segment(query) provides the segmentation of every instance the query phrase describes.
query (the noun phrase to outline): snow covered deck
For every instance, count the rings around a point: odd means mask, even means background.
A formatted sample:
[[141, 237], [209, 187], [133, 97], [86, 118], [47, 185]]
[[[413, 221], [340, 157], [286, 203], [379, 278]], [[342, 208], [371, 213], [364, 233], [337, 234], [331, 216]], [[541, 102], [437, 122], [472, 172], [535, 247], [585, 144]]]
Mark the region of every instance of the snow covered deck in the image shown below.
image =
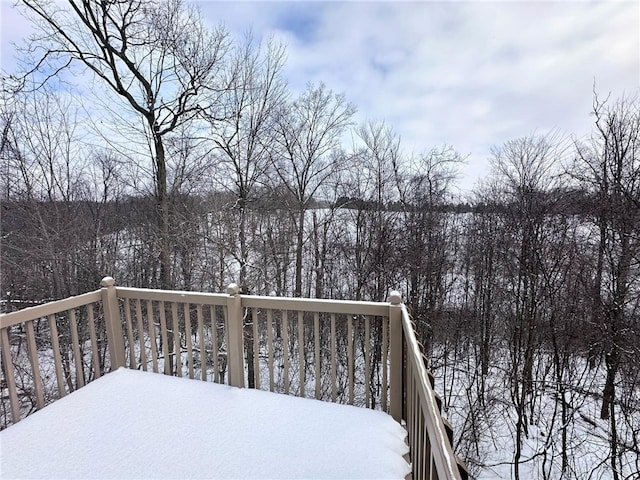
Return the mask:
[[387, 414], [373, 410], [290, 396], [119, 368], [1, 432], [0, 478], [368, 478], [402, 479], [411, 471], [403, 456], [409, 451], [405, 441], [406, 431]]
[[[0, 381], [0, 426], [2, 443], [0, 477], [145, 478], [266, 478], [404, 478], [409, 468], [402, 455], [408, 454], [412, 479], [466, 480], [468, 470], [452, 451], [452, 428], [442, 419], [438, 401], [410, 315], [397, 292], [391, 292], [388, 303], [242, 295], [235, 284], [229, 285], [226, 294], [117, 287], [113, 278], [105, 277], [99, 290], [0, 315], [0, 350], [2, 358]], [[259, 389], [302, 397], [272, 394]]]

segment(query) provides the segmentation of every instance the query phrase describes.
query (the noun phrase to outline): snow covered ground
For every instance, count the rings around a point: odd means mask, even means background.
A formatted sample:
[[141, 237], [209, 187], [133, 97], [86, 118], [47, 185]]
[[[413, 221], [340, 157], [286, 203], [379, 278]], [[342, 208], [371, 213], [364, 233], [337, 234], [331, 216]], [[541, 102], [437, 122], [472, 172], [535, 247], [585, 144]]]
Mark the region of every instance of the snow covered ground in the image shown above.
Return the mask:
[[410, 470], [402, 456], [409, 450], [404, 441], [406, 433], [389, 415], [378, 411], [174, 377], [120, 368], [108, 374], [1, 432], [0, 437], [0, 478], [379, 478], [404, 478]]
[[[561, 386], [553, 374], [552, 355], [539, 352], [535, 361], [538, 380], [532, 394], [527, 398], [526, 415], [526, 433], [522, 435], [521, 455], [519, 459], [520, 479], [545, 479], [612, 480], [610, 441], [611, 429], [610, 420], [600, 419], [601, 395], [606, 372], [601, 364], [590, 369], [588, 359], [576, 355], [572, 357]], [[440, 346], [433, 349], [431, 368], [436, 380], [436, 391], [441, 393], [445, 404], [444, 415], [454, 426], [455, 444], [477, 480], [508, 480], [514, 478], [514, 457], [516, 449], [516, 410], [512, 398], [511, 370], [508, 350], [497, 349], [491, 359], [492, 366], [486, 378], [484, 401], [479, 397], [480, 381], [479, 368], [475, 363], [473, 349], [469, 348], [453, 356], [454, 348], [450, 348], [451, 355], [445, 355]], [[635, 400], [625, 402], [629, 412], [626, 417], [622, 409], [618, 408], [616, 427], [619, 443], [617, 457], [618, 478], [622, 480], [640, 480], [640, 458], [637, 453], [640, 418], [638, 407], [639, 391], [636, 385], [628, 394]], [[617, 395], [622, 399], [624, 382], [617, 384]], [[567, 457], [565, 470], [561, 471], [563, 454]], [[561, 416], [563, 401], [566, 406], [565, 417]], [[443, 369], [446, 357], [447, 370]]]

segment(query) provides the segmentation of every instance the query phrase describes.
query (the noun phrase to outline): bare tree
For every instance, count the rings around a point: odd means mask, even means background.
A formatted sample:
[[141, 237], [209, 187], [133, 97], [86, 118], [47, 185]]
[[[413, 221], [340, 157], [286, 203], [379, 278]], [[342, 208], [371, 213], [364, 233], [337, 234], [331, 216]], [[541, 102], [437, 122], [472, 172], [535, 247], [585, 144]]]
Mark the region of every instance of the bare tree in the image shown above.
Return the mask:
[[[247, 210], [258, 194], [257, 187], [268, 184], [266, 174], [270, 164], [269, 153], [273, 131], [271, 127], [275, 111], [285, 99], [286, 91], [281, 75], [284, 58], [284, 48], [273, 41], [268, 41], [265, 46], [255, 44], [250, 34], [233, 52], [233, 58], [226, 71], [226, 83], [229, 87], [222, 97], [223, 121], [215, 120], [217, 112], [208, 113], [209, 118], [213, 118], [212, 138], [220, 154], [221, 185], [232, 191], [235, 202], [232, 209], [238, 216], [238, 246], [225, 245], [240, 264], [238, 281], [244, 293], [250, 293], [247, 275], [250, 253], [247, 224]], [[249, 388], [254, 386], [252, 328], [245, 328], [245, 350], [247, 357]]]
[[323, 84], [316, 86], [311, 85], [296, 99], [283, 105], [276, 119], [276, 150], [272, 157], [277, 178], [285, 187], [294, 201], [291, 212], [297, 223], [295, 284], [294, 294], [299, 297], [302, 293], [302, 272], [305, 223], [305, 214], [319, 189], [328, 182], [336, 172], [343, 166], [344, 160], [343, 156], [336, 154], [340, 138], [355, 112], [355, 106], [347, 102], [344, 96], [335, 94]]
[[[76, 270], [90, 267], [91, 261], [82, 266], [75, 257], [83, 251], [79, 246], [85, 219], [77, 202], [87, 199], [83, 178], [84, 162], [77, 144], [77, 108], [68, 99], [64, 100], [50, 91], [44, 90], [16, 96], [14, 100], [14, 109], [4, 125], [4, 149], [1, 157], [6, 167], [2, 173], [2, 183], [12, 186], [6, 189], [5, 235], [3, 239], [3, 277], [9, 276], [12, 282], [22, 283], [25, 295], [43, 298], [57, 298], [78, 293]], [[35, 275], [29, 268], [36, 268], [46, 266], [41, 274]], [[42, 283], [43, 277], [47, 279], [46, 286]]]
[[[407, 261], [406, 268], [408, 272], [408, 300], [415, 314], [421, 314], [422, 318], [436, 319], [443, 307], [450, 286], [447, 278], [452, 266], [452, 255], [457, 238], [451, 216], [444, 211], [444, 206], [451, 200], [453, 183], [457, 170], [463, 161], [462, 157], [450, 146], [444, 146], [425, 153], [412, 160], [405, 168], [397, 170], [400, 199], [403, 208], [406, 233], [404, 248], [404, 257]], [[416, 259], [415, 252], [426, 252]], [[422, 331], [422, 325], [418, 325], [418, 329]]]
[[355, 184], [348, 187], [364, 202], [352, 211], [356, 216], [355, 223], [358, 229], [355, 257], [359, 265], [356, 292], [356, 298], [360, 299], [366, 289], [367, 300], [384, 301], [392, 283], [393, 273], [392, 264], [397, 263], [399, 250], [396, 240], [396, 230], [399, 213], [388, 209], [391, 203], [399, 200], [396, 182], [398, 165], [402, 164], [402, 156], [399, 137], [389, 126], [383, 123], [369, 122], [358, 127], [356, 133], [362, 145], [357, 151], [352, 167], [353, 171], [352, 176]]
[[30, 39], [29, 50], [33, 55], [45, 52], [33, 61], [33, 66], [25, 78], [37, 72], [36, 81], [42, 78], [46, 81], [61, 73], [64, 68], [79, 63], [101, 81], [103, 85], [122, 99], [134, 115], [138, 115], [149, 142], [152, 160], [160, 244], [160, 283], [162, 288], [171, 288], [170, 256], [171, 244], [169, 232], [170, 205], [167, 188], [167, 161], [165, 151], [166, 138], [180, 126], [193, 120], [201, 112], [201, 104], [214, 103], [219, 88], [217, 75], [224, 55], [228, 47], [227, 34], [222, 28], [210, 32], [203, 24], [197, 11], [191, 8], [186, 8], [180, 0], [157, 2], [149, 0], [119, 1], [69, 0], [64, 7], [55, 1], [23, 0], [23, 4], [38, 33]]
[[595, 203], [594, 221], [599, 233], [596, 265], [593, 286], [593, 323], [598, 329], [599, 344], [604, 354], [606, 377], [602, 395], [601, 418], [610, 420], [611, 467], [614, 480], [620, 478], [621, 469], [618, 463], [618, 440], [616, 414], [616, 379], [627, 355], [638, 354], [638, 349], [628, 342], [634, 339], [638, 327], [633, 314], [638, 301], [637, 287], [640, 244], [640, 104], [638, 97], [630, 98], [624, 97], [613, 103], [594, 95], [593, 112], [595, 119], [595, 135], [590, 144], [577, 144], [578, 157], [571, 174], [580, 181], [584, 189], [594, 195]]
[[222, 97], [223, 120], [218, 121], [215, 117], [219, 112], [206, 112], [208, 117], [213, 119], [212, 137], [220, 155], [218, 166], [221, 172], [219, 180], [223, 188], [231, 190], [235, 198], [234, 208], [238, 216], [238, 250], [232, 247], [232, 253], [240, 264], [239, 283], [244, 291], [248, 291], [247, 271], [249, 259], [249, 251], [246, 222], [247, 210], [258, 194], [257, 187], [268, 185], [267, 172], [270, 166], [270, 150], [272, 146], [274, 114], [286, 99], [286, 91], [284, 82], [281, 77], [281, 72], [284, 61], [284, 48], [274, 41], [269, 41], [264, 45], [256, 45], [252, 37], [248, 36], [233, 52], [233, 58], [225, 72], [228, 89]]
[[511, 254], [505, 259], [506, 272], [510, 282], [509, 289], [513, 307], [506, 309], [511, 343], [510, 349], [511, 395], [516, 412], [516, 433], [514, 459], [514, 478], [519, 479], [523, 437], [528, 436], [528, 427], [532, 413], [530, 409], [534, 392], [534, 367], [538, 349], [541, 341], [540, 332], [543, 310], [540, 300], [542, 293], [543, 252], [546, 240], [546, 216], [552, 212], [552, 198], [550, 194], [558, 177], [555, 173], [563, 154], [563, 143], [553, 135], [543, 136], [533, 135], [507, 142], [501, 147], [493, 150], [492, 167], [501, 192], [505, 213], [503, 217], [503, 228], [509, 233]]

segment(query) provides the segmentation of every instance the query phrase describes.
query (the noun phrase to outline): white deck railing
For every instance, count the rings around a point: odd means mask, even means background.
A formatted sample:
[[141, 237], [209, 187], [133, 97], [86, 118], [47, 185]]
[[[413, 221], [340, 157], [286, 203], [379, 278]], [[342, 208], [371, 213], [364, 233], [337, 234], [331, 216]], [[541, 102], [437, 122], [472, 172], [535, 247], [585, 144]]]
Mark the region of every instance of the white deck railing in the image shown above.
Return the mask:
[[389, 303], [344, 301], [240, 295], [236, 285], [229, 286], [227, 294], [217, 294], [116, 287], [113, 279], [106, 277], [100, 290], [78, 296], [0, 315], [0, 345], [2, 349], [2, 404], [0, 412], [0, 426], [4, 428], [107, 372], [122, 366], [238, 386], [244, 386], [384, 410], [407, 427], [413, 478], [466, 479], [466, 470], [452, 452], [449, 426], [443, 421], [425, 362], [408, 313], [396, 291], [391, 294]]

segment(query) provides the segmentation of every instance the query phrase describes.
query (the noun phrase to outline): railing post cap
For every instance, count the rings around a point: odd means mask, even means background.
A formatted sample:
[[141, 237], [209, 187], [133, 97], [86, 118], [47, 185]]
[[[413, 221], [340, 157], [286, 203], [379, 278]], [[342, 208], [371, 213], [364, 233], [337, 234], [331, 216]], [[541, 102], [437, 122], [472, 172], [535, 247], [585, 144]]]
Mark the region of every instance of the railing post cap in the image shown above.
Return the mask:
[[394, 290], [390, 292], [389, 297], [389, 302], [393, 305], [398, 305], [403, 302], [402, 301], [402, 296], [400, 292], [396, 290]]
[[105, 276], [101, 281], [101, 286], [104, 287], [111, 287], [115, 285], [115, 279], [109, 276]]
[[235, 283], [232, 283], [228, 285], [227, 289], [227, 293], [232, 296], [233, 296], [237, 295], [240, 291], [240, 290], [239, 286]]

